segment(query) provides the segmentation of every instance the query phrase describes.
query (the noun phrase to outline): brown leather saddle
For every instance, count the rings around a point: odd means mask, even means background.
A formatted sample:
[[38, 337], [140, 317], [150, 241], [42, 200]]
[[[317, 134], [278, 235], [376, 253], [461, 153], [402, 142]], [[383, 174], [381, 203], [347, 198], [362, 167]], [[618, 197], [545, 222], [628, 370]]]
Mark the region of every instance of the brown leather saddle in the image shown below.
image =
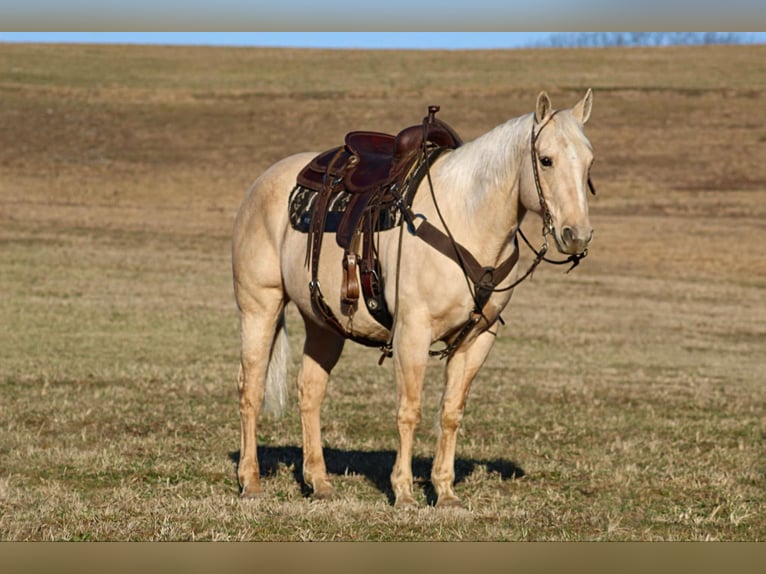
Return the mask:
[[345, 144], [326, 151], [313, 158], [298, 174], [296, 184], [318, 193], [312, 207], [308, 233], [306, 260], [312, 271], [311, 291], [314, 304], [329, 323], [346, 336], [364, 344], [380, 344], [356, 338], [343, 327], [326, 304], [317, 279], [319, 258], [331, 198], [339, 193], [348, 193], [350, 198], [337, 226], [336, 241], [344, 250], [341, 300], [346, 305], [355, 305], [360, 295], [360, 278], [367, 308], [376, 319], [390, 330], [392, 319], [383, 296], [382, 280], [373, 237], [381, 230], [381, 216], [389, 212], [392, 205], [404, 202], [408, 208], [417, 187], [429, 166], [442, 151], [459, 147], [463, 141], [450, 126], [435, 117], [440, 107], [428, 106], [428, 114], [421, 124], [405, 128], [396, 135], [369, 131], [351, 131], [345, 137]]

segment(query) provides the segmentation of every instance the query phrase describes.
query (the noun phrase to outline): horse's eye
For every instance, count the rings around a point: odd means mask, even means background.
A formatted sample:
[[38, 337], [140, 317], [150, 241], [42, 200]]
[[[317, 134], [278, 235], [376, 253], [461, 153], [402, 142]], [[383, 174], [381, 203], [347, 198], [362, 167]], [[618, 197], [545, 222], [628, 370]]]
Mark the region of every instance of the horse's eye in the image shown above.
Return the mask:
[[540, 163], [545, 167], [550, 167], [554, 164], [551, 158], [547, 156], [544, 156], [540, 158]]

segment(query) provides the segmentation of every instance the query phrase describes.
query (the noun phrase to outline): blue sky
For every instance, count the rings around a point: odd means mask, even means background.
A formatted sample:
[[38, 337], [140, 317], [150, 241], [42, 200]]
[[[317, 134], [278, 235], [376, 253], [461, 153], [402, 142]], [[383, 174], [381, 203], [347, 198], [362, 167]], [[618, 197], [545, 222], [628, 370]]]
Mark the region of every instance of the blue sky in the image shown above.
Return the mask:
[[[262, 46], [328, 48], [468, 49], [514, 48], [535, 46], [550, 37], [551, 32], [0, 32], [0, 42], [56, 42], [153, 44], [231, 46]], [[745, 33], [760, 43], [766, 42], [766, 33]]]
[[467, 49], [528, 47], [549, 36], [548, 32], [0, 32], [0, 41], [29, 42], [81, 42], [192, 45], [305, 47], [348, 48]]

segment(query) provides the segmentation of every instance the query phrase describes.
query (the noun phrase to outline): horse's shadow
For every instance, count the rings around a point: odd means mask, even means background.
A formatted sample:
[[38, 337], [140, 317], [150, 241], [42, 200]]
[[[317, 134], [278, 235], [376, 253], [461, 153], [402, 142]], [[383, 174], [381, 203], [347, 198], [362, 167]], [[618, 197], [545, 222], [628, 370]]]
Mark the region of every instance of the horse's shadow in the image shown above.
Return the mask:
[[[348, 473], [364, 476], [386, 495], [392, 505], [395, 497], [390, 484], [390, 476], [395, 460], [396, 454], [393, 450], [376, 451], [342, 450], [333, 448], [323, 448], [328, 474], [340, 475]], [[302, 453], [300, 447], [290, 446], [258, 446], [257, 451], [261, 477], [275, 475], [279, 466], [292, 467], [295, 480], [300, 486], [304, 496], [310, 496], [312, 490], [303, 482], [302, 471]], [[511, 461], [504, 459], [483, 460], [460, 458], [455, 459], [455, 484], [459, 483], [472, 474], [477, 466], [484, 466], [488, 472], [498, 472], [503, 480], [523, 477], [525, 473], [521, 468]], [[428, 505], [434, 505], [436, 501], [436, 494], [430, 481], [433, 458], [413, 457], [412, 464], [413, 478], [418, 483], [422, 483]], [[229, 452], [229, 458], [236, 466], [239, 462], [240, 451]]]

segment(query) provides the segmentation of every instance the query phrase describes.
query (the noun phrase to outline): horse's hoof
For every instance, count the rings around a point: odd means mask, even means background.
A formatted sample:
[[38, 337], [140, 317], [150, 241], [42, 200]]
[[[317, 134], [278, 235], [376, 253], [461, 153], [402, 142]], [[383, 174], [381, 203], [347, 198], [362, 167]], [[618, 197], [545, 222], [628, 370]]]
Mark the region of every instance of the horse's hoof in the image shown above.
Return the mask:
[[314, 490], [311, 495], [311, 499], [319, 501], [330, 501], [338, 499], [338, 495], [334, 488], [328, 486], [320, 489]]
[[259, 499], [263, 498], [267, 495], [260, 487], [254, 488], [247, 488], [247, 487], [242, 489], [240, 493], [240, 499]]
[[416, 500], [410, 495], [402, 495], [397, 498], [394, 504], [394, 508], [399, 509], [409, 510], [413, 509], [417, 509], [419, 506]]
[[436, 504], [436, 508], [440, 510], [445, 509], [453, 509], [464, 510], [467, 508], [465, 506], [459, 498], [453, 495], [446, 495], [439, 498]]

